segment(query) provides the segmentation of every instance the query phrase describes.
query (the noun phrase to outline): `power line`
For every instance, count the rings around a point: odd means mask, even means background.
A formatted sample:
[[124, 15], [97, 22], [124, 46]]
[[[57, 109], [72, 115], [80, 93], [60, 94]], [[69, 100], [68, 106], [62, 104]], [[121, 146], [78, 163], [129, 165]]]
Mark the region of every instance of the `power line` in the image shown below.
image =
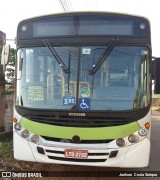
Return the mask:
[[59, 0], [60, 4], [62, 8], [65, 12], [67, 11], [66, 7], [63, 1], [64, 0]]
[[73, 7], [71, 1], [69, 0], [59, 0], [60, 4], [62, 8], [65, 12], [73, 11]]
[[67, 3], [69, 7], [69, 10], [72, 11], [73, 11], [73, 7], [71, 1], [72, 0], [65, 0], [69, 3]]

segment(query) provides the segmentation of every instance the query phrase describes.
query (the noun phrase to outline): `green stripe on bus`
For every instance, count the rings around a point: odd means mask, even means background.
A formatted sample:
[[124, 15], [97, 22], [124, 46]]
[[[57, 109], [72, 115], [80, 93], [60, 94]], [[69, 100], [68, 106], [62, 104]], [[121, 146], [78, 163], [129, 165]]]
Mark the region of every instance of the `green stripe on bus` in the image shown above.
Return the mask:
[[89, 128], [81, 127], [70, 127], [58, 126], [46, 124], [44, 124], [32, 121], [26, 118], [22, 118], [21, 123], [22, 126], [27, 129], [31, 133], [43, 136], [58, 138], [71, 139], [72, 139], [73, 136], [78, 135], [81, 139], [82, 140], [98, 140], [113, 139], [122, 138], [127, 136], [131, 134], [140, 129], [140, 128], [137, 122], [133, 122], [126, 125], [115, 126], [109, 127], [93, 127]]

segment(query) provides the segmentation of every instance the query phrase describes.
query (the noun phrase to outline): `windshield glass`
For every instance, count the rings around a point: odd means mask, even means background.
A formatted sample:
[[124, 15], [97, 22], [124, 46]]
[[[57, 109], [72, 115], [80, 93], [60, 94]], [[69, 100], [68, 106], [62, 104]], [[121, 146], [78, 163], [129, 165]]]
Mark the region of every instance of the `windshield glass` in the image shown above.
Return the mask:
[[19, 49], [17, 53], [17, 79], [16, 102], [17, 105], [25, 107], [36, 108], [51, 109], [88, 111], [97, 110], [130, 110], [147, 107], [150, 103], [149, 82], [149, 53], [146, 47], [126, 46], [115, 46], [110, 53], [98, 68], [95, 73], [90, 74], [90, 70], [94, 67], [106, 52], [107, 46], [67, 46], [65, 47], [53, 47], [54, 51], [61, 60], [61, 63], [65, 64], [68, 72], [65, 72], [61, 65], [48, 47], [36, 47]]

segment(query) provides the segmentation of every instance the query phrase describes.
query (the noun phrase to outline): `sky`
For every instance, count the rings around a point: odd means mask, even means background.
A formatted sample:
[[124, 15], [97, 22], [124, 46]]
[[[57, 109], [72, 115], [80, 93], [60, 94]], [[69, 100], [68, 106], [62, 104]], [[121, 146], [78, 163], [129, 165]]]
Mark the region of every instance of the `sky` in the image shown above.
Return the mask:
[[[152, 51], [153, 56], [160, 57], [160, 8], [158, 0], [67, 0], [72, 6], [72, 11], [99, 11], [116, 12], [125, 13], [143, 16], [149, 19], [151, 24], [152, 46]], [[59, 13], [64, 11], [60, 4], [59, 0], [0, 0], [1, 7], [0, 10], [0, 30], [6, 33], [7, 39], [14, 39], [16, 36], [16, 31], [18, 23], [22, 20], [28, 18], [42, 15]], [[11, 46], [15, 46], [12, 41], [7, 41], [7, 44], [11, 44]]]

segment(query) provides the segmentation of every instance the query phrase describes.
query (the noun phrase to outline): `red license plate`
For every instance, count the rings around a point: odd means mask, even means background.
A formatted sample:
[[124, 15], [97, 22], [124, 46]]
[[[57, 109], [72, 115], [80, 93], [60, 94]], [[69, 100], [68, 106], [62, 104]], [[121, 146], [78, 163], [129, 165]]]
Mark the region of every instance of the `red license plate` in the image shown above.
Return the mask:
[[88, 157], [88, 150], [77, 150], [69, 149], [65, 149], [65, 157], [70, 158], [78, 158], [87, 159]]

